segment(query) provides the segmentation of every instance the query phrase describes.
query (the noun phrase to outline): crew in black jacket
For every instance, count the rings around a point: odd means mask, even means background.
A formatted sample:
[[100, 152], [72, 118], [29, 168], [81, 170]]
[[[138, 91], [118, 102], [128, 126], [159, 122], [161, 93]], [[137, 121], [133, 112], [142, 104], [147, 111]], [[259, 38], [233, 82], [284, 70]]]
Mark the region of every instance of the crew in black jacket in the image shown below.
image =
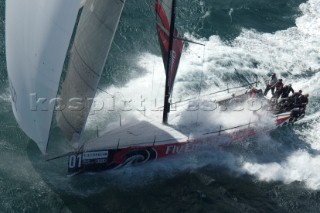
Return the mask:
[[293, 95], [294, 93], [294, 91], [291, 84], [288, 85], [284, 86], [282, 90], [281, 98], [288, 98], [288, 97], [291, 91]]

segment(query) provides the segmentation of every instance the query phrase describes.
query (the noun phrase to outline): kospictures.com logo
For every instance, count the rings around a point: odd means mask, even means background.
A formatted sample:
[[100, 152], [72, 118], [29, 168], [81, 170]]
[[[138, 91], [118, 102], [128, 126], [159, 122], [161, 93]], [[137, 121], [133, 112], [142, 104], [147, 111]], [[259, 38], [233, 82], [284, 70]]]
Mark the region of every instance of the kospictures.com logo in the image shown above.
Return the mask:
[[[59, 97], [50, 99], [42, 97], [38, 97], [36, 93], [32, 93], [30, 96], [30, 111], [47, 111], [52, 108], [56, 111], [62, 111], [66, 109], [70, 111], [79, 111], [91, 109], [92, 112], [107, 111], [113, 111], [117, 110], [124, 111], [148, 111], [146, 110], [155, 111], [162, 111], [163, 100], [159, 99], [148, 100], [142, 97], [135, 99], [129, 99], [117, 97], [115, 96], [107, 98], [87, 98], [85, 99], [76, 97], [65, 100]], [[213, 111], [217, 110], [224, 111], [243, 111], [241, 110], [257, 111], [263, 109], [266, 103], [260, 99], [250, 99], [246, 100], [235, 97], [218, 104], [215, 99], [211, 99], [199, 101], [196, 99], [191, 99], [182, 103], [182, 102], [171, 103], [171, 111], [177, 111], [183, 107], [185, 111]]]

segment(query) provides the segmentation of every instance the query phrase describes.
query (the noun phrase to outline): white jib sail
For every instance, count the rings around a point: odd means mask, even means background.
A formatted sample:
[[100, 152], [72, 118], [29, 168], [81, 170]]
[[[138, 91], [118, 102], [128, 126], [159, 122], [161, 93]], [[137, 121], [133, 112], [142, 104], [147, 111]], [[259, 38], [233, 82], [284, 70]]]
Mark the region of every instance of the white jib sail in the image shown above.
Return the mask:
[[67, 71], [67, 75], [63, 84], [61, 91], [61, 97], [63, 109], [57, 112], [57, 121], [58, 125], [68, 140], [74, 142], [78, 142], [82, 131], [85, 125], [92, 102], [105, 64], [119, 21], [124, 5], [124, 0], [87, 0], [84, 5], [77, 29], [75, 38], [71, 53]]
[[35, 141], [42, 152], [45, 153], [47, 145], [58, 86], [66, 54], [77, 16], [80, 4], [80, 0], [6, 0], [6, 54], [8, 74], [12, 99], [12, 106], [15, 117], [20, 127], [29, 137]]

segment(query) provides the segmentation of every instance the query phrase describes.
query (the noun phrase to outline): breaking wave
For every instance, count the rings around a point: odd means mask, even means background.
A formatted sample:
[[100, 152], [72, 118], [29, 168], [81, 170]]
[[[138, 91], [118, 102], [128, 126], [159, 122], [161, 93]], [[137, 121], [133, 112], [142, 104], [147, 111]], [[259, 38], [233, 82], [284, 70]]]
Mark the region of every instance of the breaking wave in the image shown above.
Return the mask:
[[[227, 159], [234, 159], [225, 164], [230, 169], [238, 172], [250, 174], [263, 181], [282, 181], [287, 184], [296, 181], [303, 181], [307, 187], [314, 189], [320, 189], [320, 175], [314, 168], [319, 168], [320, 160], [318, 153], [311, 153], [320, 148], [318, 134], [320, 113], [316, 113], [320, 106], [317, 101], [320, 95], [316, 92], [320, 90], [318, 82], [320, 75], [320, 43], [319, 39], [320, 0], [311, 0], [300, 5], [302, 15], [296, 19], [296, 26], [273, 33], [262, 33], [255, 30], [243, 28], [239, 36], [229, 43], [224, 42], [217, 36], [199, 39], [192, 34], [184, 34], [188, 38], [205, 44], [205, 47], [193, 44], [188, 44], [182, 57], [178, 74], [176, 80], [173, 97], [173, 102], [186, 98], [196, 97], [197, 104], [206, 101], [198, 97], [204, 94], [253, 81], [257, 76], [261, 83], [259, 87], [264, 87], [266, 76], [269, 72], [274, 72], [287, 83], [292, 83], [295, 90], [302, 89], [310, 94], [310, 102], [306, 118], [298, 123], [296, 128], [275, 131], [278, 136], [282, 131], [286, 131], [300, 139], [295, 142], [307, 144], [292, 150], [287, 147], [288, 154], [283, 157], [279, 151], [279, 143], [287, 143], [290, 137], [279, 140], [274, 136], [267, 140], [255, 139], [264, 143], [262, 150], [258, 150], [256, 155], [266, 148], [270, 151], [279, 154], [271, 155], [267, 162], [258, 162], [255, 156], [245, 157], [241, 154], [225, 154]], [[136, 59], [137, 65], [147, 73], [130, 81], [125, 86], [120, 88], [114, 87], [104, 88], [109, 94], [102, 91], [96, 97], [106, 100], [112, 94], [118, 98], [118, 115], [122, 114], [124, 123], [126, 113], [133, 117], [146, 116], [151, 117], [156, 121], [161, 121], [161, 112], [155, 110], [160, 108], [163, 102], [164, 74], [162, 61], [161, 57], [143, 51]], [[223, 112], [215, 111], [210, 113], [198, 112], [185, 112], [185, 106], [179, 109], [170, 115], [170, 122], [177, 127], [184, 125], [193, 128], [192, 121], [196, 120], [202, 122], [204, 129], [220, 125], [229, 127], [252, 119], [252, 112]], [[110, 113], [99, 110], [90, 117], [87, 127], [94, 129], [97, 124], [103, 126], [107, 120], [118, 126], [118, 116], [112, 118]], [[215, 165], [220, 163], [213, 161], [212, 156], [204, 162]], [[124, 107], [131, 105], [130, 111], [123, 112]], [[205, 17], [210, 16], [210, 10]], [[126, 101], [130, 105], [123, 105]]]

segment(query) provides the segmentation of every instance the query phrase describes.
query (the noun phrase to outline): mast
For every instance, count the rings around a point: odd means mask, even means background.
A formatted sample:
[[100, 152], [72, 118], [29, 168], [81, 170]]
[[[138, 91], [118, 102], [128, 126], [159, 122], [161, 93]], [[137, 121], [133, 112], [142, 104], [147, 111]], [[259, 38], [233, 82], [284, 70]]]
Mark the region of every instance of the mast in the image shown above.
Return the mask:
[[170, 106], [169, 99], [171, 94], [170, 87], [170, 75], [172, 66], [173, 46], [174, 39], [175, 23], [176, 4], [176, 0], [173, 0], [172, 2], [171, 19], [170, 24], [169, 43], [169, 52], [166, 67], [166, 77], [165, 90], [164, 101], [163, 120], [163, 124], [168, 124], [168, 114], [170, 111]]

